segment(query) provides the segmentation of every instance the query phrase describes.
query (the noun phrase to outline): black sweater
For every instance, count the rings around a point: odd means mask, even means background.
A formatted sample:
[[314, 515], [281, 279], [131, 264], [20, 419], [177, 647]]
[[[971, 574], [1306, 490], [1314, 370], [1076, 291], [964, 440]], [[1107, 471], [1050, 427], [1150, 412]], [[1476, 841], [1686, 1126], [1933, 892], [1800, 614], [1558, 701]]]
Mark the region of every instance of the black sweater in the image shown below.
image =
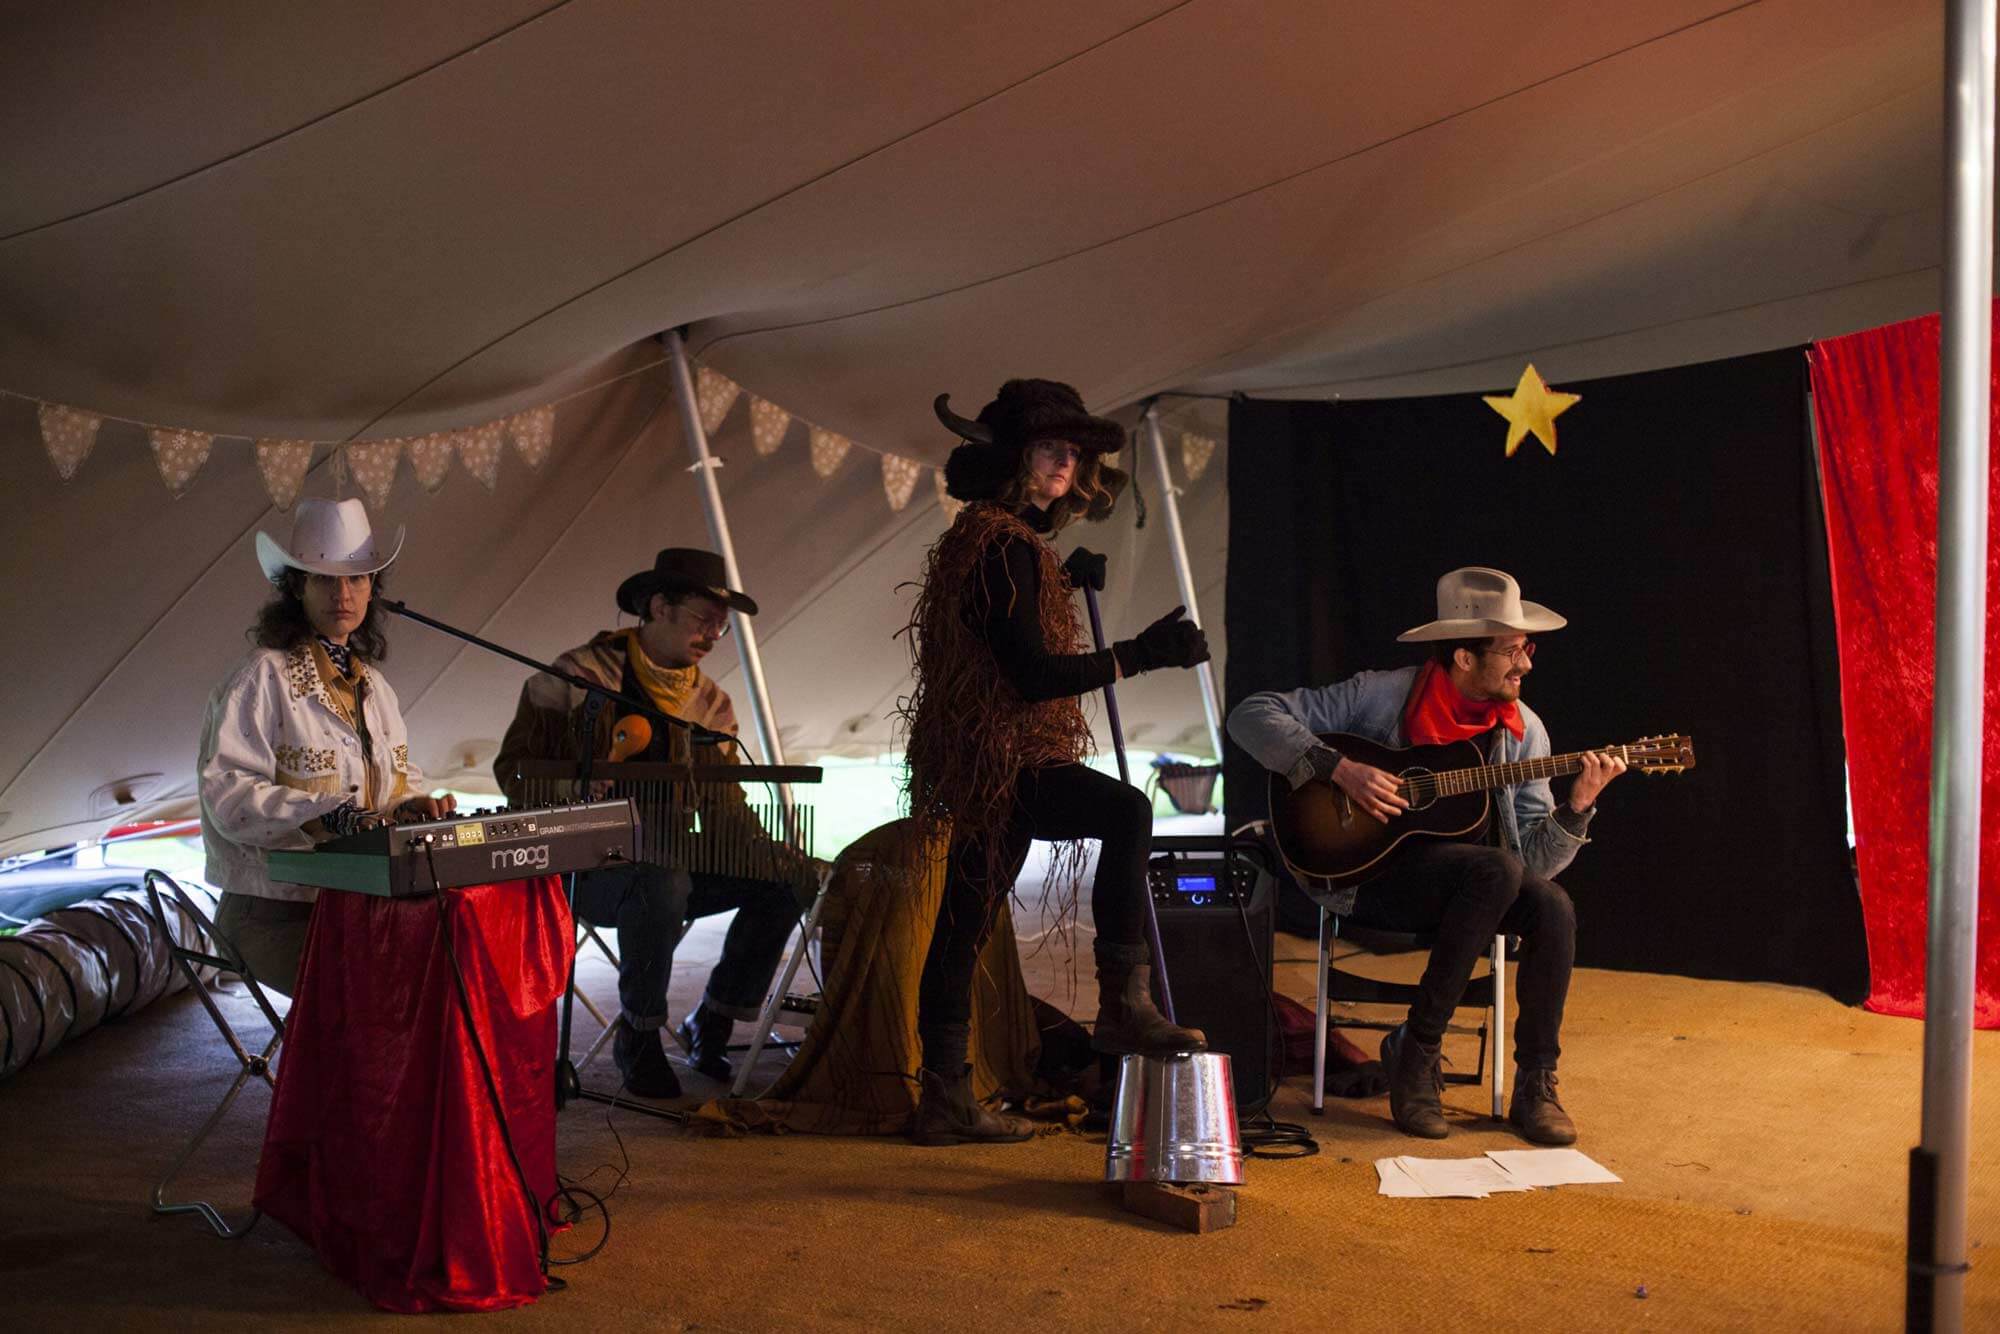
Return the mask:
[[[980, 574], [989, 609], [984, 628], [985, 638], [1005, 678], [1026, 701], [1037, 702], [1081, 695], [1111, 683], [1116, 675], [1111, 649], [1079, 654], [1051, 654], [1041, 627], [1040, 604], [1041, 561], [1037, 543], [1016, 537], [1004, 537], [988, 549], [982, 559]], [[1049, 515], [1037, 506], [1025, 505], [1015, 512], [1032, 529], [1043, 535], [1054, 531]]]

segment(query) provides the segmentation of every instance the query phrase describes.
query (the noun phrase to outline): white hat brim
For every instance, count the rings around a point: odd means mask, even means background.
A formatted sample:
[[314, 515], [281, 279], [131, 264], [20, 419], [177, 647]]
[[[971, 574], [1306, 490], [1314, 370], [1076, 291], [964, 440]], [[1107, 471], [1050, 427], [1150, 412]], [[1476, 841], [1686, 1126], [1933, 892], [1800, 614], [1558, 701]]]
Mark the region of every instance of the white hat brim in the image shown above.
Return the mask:
[[385, 555], [378, 544], [372, 543], [367, 551], [341, 560], [304, 560], [297, 557], [267, 533], [261, 530], [256, 533], [256, 550], [259, 564], [268, 582], [277, 583], [286, 569], [299, 569], [311, 573], [331, 575], [357, 575], [374, 573], [385, 568], [398, 557], [406, 536], [406, 525], [399, 525], [390, 548]]
[[1416, 627], [1397, 636], [1397, 642], [1431, 642], [1447, 640], [1479, 638], [1514, 633], [1535, 633], [1559, 629], [1567, 624], [1566, 618], [1539, 604], [1524, 599], [1521, 603], [1522, 614], [1517, 623], [1487, 619], [1464, 619], [1438, 620]]

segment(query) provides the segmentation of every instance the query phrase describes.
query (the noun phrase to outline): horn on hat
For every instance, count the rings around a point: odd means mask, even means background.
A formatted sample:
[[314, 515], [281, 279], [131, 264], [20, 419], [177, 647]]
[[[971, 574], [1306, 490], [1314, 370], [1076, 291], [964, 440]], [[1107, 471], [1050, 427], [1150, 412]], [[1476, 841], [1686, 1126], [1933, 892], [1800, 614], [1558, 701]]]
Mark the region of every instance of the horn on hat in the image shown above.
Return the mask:
[[943, 425], [961, 438], [981, 444], [993, 444], [995, 439], [992, 427], [988, 424], [961, 417], [948, 408], [948, 394], [940, 393], [934, 401], [934, 411]]

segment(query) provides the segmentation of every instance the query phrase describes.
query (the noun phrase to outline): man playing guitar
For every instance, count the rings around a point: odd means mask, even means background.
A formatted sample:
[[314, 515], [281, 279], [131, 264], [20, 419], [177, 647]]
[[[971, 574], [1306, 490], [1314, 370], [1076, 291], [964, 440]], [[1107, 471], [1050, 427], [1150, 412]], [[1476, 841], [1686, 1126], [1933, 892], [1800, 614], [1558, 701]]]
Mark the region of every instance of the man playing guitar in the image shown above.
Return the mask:
[[[1585, 842], [1599, 792], [1628, 766], [1617, 754], [1586, 753], [1562, 803], [1556, 802], [1547, 777], [1500, 789], [1484, 843], [1409, 838], [1360, 889], [1337, 890], [1329, 906], [1362, 922], [1393, 930], [1434, 932], [1436, 941], [1406, 1020], [1381, 1043], [1394, 1121], [1406, 1134], [1437, 1140], [1449, 1133], [1441, 1102], [1440, 1042], [1478, 960], [1499, 932], [1523, 938], [1517, 974], [1516, 1075], [1508, 1119], [1525, 1138], [1537, 1144], [1572, 1144], [1577, 1130], [1555, 1096], [1559, 1033], [1574, 955], [1575, 919], [1570, 897], [1553, 881]], [[1427, 642], [1433, 655], [1422, 667], [1362, 673], [1324, 687], [1253, 694], [1231, 711], [1227, 730], [1240, 746], [1295, 789], [1320, 780], [1336, 786], [1355, 810], [1388, 825], [1411, 805], [1395, 774], [1338, 754], [1318, 734], [1348, 733], [1389, 746], [1436, 745], [1473, 738], [1492, 764], [1546, 758], [1552, 753], [1546, 727], [1519, 697], [1537, 645], [1530, 635], [1561, 628], [1566, 619], [1520, 596], [1518, 582], [1499, 570], [1464, 566], [1437, 582], [1437, 619], [1399, 635], [1399, 642]]]

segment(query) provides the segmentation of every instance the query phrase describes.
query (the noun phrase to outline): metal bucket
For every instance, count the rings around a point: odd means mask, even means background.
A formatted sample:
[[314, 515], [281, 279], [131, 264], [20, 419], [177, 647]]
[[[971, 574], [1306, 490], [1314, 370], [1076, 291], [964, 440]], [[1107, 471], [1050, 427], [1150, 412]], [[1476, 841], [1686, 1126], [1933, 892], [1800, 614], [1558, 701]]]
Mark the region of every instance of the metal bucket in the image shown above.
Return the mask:
[[1243, 1159], [1235, 1108], [1230, 1058], [1226, 1053], [1206, 1052], [1163, 1057], [1122, 1056], [1108, 1136], [1105, 1179], [1111, 1182], [1142, 1181], [1239, 1185], [1243, 1179]]

